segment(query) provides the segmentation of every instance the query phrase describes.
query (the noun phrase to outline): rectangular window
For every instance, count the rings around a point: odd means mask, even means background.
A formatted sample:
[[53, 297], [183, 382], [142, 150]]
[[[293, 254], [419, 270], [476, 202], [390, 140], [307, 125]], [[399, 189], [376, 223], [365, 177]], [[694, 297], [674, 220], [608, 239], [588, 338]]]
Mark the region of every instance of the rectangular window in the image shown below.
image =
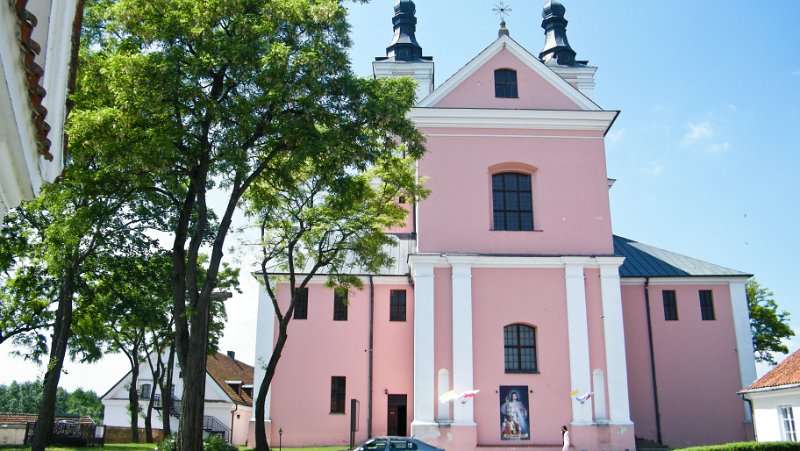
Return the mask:
[[336, 290], [334, 293], [334, 306], [333, 321], [347, 321], [348, 317], [347, 300], [347, 295], [346, 291], [342, 296]]
[[140, 387], [140, 398], [144, 398], [149, 399], [149, 398], [151, 394], [152, 385], [150, 384], [142, 384]]
[[330, 413], [345, 413], [346, 383], [346, 377], [342, 376], [332, 376], [331, 381]]
[[301, 289], [297, 289], [296, 298], [295, 310], [294, 311], [293, 319], [300, 319], [304, 320], [307, 319], [308, 311], [308, 287], [304, 287]]
[[676, 294], [674, 290], [663, 290], [662, 293], [664, 313], [664, 319], [667, 321], [678, 321], [678, 315], [676, 298]]
[[780, 406], [779, 409], [781, 420], [782, 436], [782, 440], [796, 442], [797, 438], [793, 416], [793, 408], [790, 406]]
[[518, 98], [517, 81], [517, 72], [511, 69], [499, 69], [495, 71], [495, 96], [499, 98]]
[[406, 290], [391, 290], [390, 295], [390, 321], [406, 321]]
[[715, 320], [712, 292], [711, 290], [700, 290], [699, 294], [701, 313], [702, 320]]

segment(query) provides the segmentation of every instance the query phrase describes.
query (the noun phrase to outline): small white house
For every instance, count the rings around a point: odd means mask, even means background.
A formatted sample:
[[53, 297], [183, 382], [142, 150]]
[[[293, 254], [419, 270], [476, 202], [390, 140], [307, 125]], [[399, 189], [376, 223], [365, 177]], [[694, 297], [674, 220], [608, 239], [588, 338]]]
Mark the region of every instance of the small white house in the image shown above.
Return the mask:
[[796, 419], [800, 416], [800, 349], [792, 354], [766, 374], [740, 393], [751, 405], [756, 440], [761, 442], [784, 441], [798, 441], [798, 435]]
[[[252, 414], [253, 367], [235, 359], [235, 353], [230, 351], [226, 354], [218, 353], [209, 356], [207, 360], [205, 390], [204, 429], [207, 434], [220, 434], [225, 440], [237, 445], [245, 445], [247, 440], [248, 427]], [[130, 417], [128, 409], [128, 388], [131, 382], [130, 370], [101, 399], [104, 406], [104, 425], [109, 429], [130, 427]], [[155, 390], [158, 401], [163, 398], [146, 361], [140, 365], [137, 384], [140, 397], [139, 401], [142, 413], [146, 410], [151, 391]], [[178, 429], [180, 412], [179, 404], [183, 386], [181, 371], [176, 362], [172, 392], [175, 402], [170, 414], [171, 427], [174, 434]], [[154, 409], [151, 425], [155, 433], [160, 433], [162, 424], [162, 409]], [[144, 413], [139, 416], [139, 427], [143, 429], [145, 425]]]

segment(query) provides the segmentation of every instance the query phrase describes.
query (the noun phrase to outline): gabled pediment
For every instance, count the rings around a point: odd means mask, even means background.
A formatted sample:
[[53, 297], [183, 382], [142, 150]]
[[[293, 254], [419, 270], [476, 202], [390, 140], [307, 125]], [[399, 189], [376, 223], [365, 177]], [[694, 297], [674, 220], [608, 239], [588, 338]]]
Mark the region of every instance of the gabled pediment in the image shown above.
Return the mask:
[[[488, 47], [420, 102], [416, 107], [427, 108], [480, 108], [503, 109], [596, 111], [602, 110], [599, 106], [508, 36], [502, 35]], [[494, 86], [494, 73], [495, 69], [512, 69], [516, 71], [519, 96], [513, 99], [495, 97]]]

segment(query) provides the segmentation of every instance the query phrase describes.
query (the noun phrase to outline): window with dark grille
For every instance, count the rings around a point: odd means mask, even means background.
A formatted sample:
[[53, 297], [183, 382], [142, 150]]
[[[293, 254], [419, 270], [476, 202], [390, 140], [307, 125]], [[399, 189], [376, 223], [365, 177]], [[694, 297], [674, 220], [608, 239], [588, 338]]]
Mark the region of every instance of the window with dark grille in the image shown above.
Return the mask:
[[516, 71], [509, 69], [499, 69], [494, 71], [495, 81], [495, 96], [498, 98], [518, 98], [517, 81], [517, 75]]
[[390, 321], [406, 321], [406, 290], [391, 290], [390, 295]]
[[345, 413], [346, 383], [346, 377], [342, 376], [332, 376], [331, 381], [331, 389], [330, 412], [333, 413]]
[[338, 321], [347, 321], [348, 317], [347, 300], [347, 293], [339, 294], [339, 292], [335, 290], [334, 295], [334, 307], [333, 320]]
[[702, 320], [715, 320], [712, 292], [711, 290], [700, 290], [699, 294], [701, 313]]
[[518, 324], [504, 326], [505, 373], [534, 373], [538, 372], [536, 353], [536, 347], [535, 328], [526, 325]]
[[296, 293], [297, 299], [296, 297], [295, 311], [294, 309], [293, 319], [300, 319], [304, 320], [307, 319], [308, 313], [308, 290], [307, 286], [302, 288], [298, 288]]
[[531, 186], [531, 176], [527, 174], [515, 173], [501, 173], [492, 175], [493, 213], [493, 230], [518, 231], [533, 231], [533, 220]]
[[678, 321], [678, 313], [676, 299], [676, 294], [674, 290], [664, 290], [662, 293], [664, 313], [665, 320], [670, 321]]

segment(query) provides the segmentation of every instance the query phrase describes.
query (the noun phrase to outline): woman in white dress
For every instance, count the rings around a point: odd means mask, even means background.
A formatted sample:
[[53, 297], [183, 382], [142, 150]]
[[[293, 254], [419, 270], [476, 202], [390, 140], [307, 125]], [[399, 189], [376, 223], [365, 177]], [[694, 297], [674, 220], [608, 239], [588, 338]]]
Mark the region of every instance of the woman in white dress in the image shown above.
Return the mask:
[[566, 425], [565, 425], [561, 427], [562, 432], [563, 446], [562, 451], [569, 451], [570, 445], [570, 440], [569, 433], [568, 429]]

